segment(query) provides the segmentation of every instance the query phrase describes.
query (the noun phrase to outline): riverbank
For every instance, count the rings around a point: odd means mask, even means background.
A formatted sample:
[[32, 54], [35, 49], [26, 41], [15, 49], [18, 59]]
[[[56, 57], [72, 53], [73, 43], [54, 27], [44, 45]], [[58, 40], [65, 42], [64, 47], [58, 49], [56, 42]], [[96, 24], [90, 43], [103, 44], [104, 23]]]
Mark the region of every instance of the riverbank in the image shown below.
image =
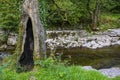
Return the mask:
[[63, 31], [47, 31], [47, 38], [46, 42], [47, 44], [47, 48], [53, 49], [60, 48], [69, 48], [80, 47], [84, 47], [92, 49], [95, 49], [104, 47], [114, 45], [120, 45], [120, 29], [108, 29], [107, 31], [101, 32], [96, 32], [90, 33], [84, 30], [76, 31], [65, 30]]
[[[92, 49], [95, 49], [104, 47], [114, 45], [120, 45], [120, 28], [116, 29], [109, 29], [105, 31], [101, 32], [103, 31], [99, 32], [101, 31], [97, 32], [92, 32], [90, 33], [85, 30], [64, 30], [60, 31], [56, 30], [50, 31], [46, 31], [47, 36], [46, 45], [47, 43], [47, 48], [49, 49], [64, 48], [69, 48], [67, 49], [71, 48], [80, 47], [84, 47]], [[8, 38], [7, 45], [1, 43], [0, 48], [0, 50], [4, 50], [8, 48], [10, 48], [11, 50], [11, 47], [13, 51], [14, 49], [14, 48], [17, 42], [17, 34], [12, 34], [11, 32], [11, 34]], [[2, 36], [4, 36], [4, 35], [3, 31], [0, 31], [0, 36]], [[0, 38], [0, 42], [1, 40], [2, 37]]]

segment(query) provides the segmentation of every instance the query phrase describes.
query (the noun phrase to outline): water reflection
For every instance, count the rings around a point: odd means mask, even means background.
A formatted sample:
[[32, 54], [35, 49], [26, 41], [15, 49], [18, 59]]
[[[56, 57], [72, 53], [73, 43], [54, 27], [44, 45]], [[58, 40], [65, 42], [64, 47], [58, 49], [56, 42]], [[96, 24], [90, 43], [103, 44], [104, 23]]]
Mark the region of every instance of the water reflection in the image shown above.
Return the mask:
[[86, 66], [90, 65], [97, 69], [104, 68], [109, 68], [115, 66], [120, 66], [120, 46], [116, 45], [113, 46], [107, 47], [106, 47], [98, 49], [94, 49], [93, 51], [93, 49], [83, 48], [79, 48], [63, 49], [57, 49], [55, 53], [63, 53], [62, 58], [62, 60], [68, 60], [71, 66], [72, 65], [79, 65]]

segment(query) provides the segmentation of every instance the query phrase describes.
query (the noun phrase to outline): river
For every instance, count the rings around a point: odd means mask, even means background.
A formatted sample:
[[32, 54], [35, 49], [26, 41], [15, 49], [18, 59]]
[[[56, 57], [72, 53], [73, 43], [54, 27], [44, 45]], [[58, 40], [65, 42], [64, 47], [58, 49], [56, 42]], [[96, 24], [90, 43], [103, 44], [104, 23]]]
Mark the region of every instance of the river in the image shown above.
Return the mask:
[[58, 49], [55, 51], [55, 55], [56, 53], [57, 55], [62, 53], [61, 59], [63, 60], [61, 61], [68, 61], [68, 64], [71, 65], [78, 65], [87, 66], [91, 66], [97, 69], [106, 68], [114, 67], [117, 66], [117, 67], [120, 66], [120, 46], [116, 45], [113, 46], [100, 48], [98, 49], [94, 49], [82, 48], [78, 48], [62, 49]]

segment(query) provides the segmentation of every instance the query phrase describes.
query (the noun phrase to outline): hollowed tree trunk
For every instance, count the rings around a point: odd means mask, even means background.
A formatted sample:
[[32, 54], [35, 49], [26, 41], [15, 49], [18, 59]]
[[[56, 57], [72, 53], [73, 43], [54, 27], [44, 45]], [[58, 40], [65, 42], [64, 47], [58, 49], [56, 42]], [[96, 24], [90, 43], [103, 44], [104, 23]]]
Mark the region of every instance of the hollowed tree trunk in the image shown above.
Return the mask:
[[23, 4], [23, 14], [22, 18], [21, 23], [19, 34], [19, 39], [17, 48], [17, 52], [20, 53], [20, 57], [18, 62], [20, 66], [25, 68], [25, 70], [28, 70], [33, 68], [34, 64], [34, 60], [37, 59], [43, 59], [46, 55], [45, 37], [45, 33], [44, 35], [45, 32], [39, 16], [38, 2], [37, 0], [25, 0]]

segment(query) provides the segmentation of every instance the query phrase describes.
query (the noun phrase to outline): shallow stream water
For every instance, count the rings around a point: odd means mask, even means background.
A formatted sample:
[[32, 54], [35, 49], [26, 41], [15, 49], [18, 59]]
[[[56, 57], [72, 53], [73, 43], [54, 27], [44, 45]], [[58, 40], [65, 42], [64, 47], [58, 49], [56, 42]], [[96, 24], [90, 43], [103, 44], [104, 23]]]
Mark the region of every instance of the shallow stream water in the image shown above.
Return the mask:
[[[91, 66], [97, 69], [107, 68], [116, 67], [120, 67], [120, 46], [118, 45], [114, 45], [114, 46], [99, 48], [100, 49], [95, 49], [81, 48], [83, 47], [79, 48], [72, 48], [66, 49], [60, 48], [62, 49], [56, 49], [55, 54], [56, 55], [62, 54], [61, 58], [63, 62], [64, 61], [68, 61], [68, 64], [71, 65], [76, 65], [87, 66]], [[48, 54], [50, 53], [48, 50]]]
[[120, 67], [120, 46], [116, 45], [113, 46], [100, 48], [101, 49], [94, 49], [82, 48], [78, 48], [62, 49], [57, 49], [55, 53], [58, 54], [58, 53], [62, 53], [62, 57], [61, 57], [63, 61], [66, 60], [67, 60], [70, 65], [78, 65], [87, 66], [91, 66], [97, 69], [105, 68], [116, 67], [114, 66]]

